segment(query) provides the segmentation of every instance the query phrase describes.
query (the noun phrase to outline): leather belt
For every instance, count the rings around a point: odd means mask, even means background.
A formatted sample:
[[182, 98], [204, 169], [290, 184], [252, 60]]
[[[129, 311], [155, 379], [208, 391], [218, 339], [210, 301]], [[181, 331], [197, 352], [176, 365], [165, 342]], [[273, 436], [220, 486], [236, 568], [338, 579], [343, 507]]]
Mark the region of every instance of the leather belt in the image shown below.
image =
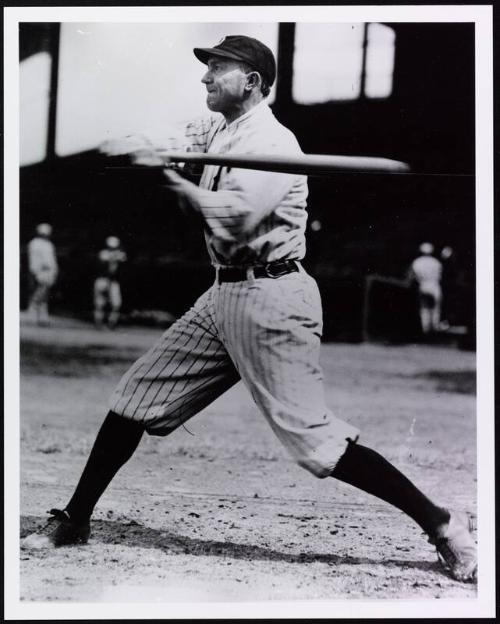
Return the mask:
[[217, 270], [217, 278], [219, 283], [226, 282], [235, 282], [247, 280], [250, 273], [255, 278], [270, 278], [274, 279], [293, 272], [298, 272], [299, 268], [297, 262], [293, 260], [285, 260], [272, 262], [264, 265], [257, 265], [249, 268], [235, 267], [222, 267]]

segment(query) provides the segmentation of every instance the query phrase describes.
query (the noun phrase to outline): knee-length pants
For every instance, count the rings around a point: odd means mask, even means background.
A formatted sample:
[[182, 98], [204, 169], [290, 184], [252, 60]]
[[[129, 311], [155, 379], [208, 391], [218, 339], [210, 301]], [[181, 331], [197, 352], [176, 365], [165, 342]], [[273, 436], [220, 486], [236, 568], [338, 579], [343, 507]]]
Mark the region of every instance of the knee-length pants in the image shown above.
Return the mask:
[[277, 278], [255, 278], [233, 283], [215, 283], [194, 305], [165, 332], [154, 346], [135, 362], [121, 380], [111, 398], [110, 407], [114, 412], [143, 423], [148, 433], [164, 437], [212, 402], [241, 379], [277, 436], [298, 463], [318, 477], [328, 476], [346, 449], [346, 439], [357, 437], [359, 430], [334, 416], [325, 405], [322, 372], [319, 362], [320, 341], [322, 329], [322, 310], [320, 296], [315, 280], [301, 268], [300, 272], [291, 273]]

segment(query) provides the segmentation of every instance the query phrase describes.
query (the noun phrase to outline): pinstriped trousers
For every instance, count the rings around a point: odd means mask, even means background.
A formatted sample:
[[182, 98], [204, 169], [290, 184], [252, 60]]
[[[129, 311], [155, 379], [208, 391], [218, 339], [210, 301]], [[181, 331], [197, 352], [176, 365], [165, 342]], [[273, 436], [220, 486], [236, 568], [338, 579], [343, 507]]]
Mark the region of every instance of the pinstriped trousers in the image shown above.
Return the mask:
[[114, 412], [143, 423], [149, 434], [166, 436], [213, 401], [241, 379], [277, 436], [298, 463], [318, 477], [328, 477], [346, 448], [346, 437], [355, 438], [360, 431], [332, 415], [325, 403], [319, 355], [322, 326], [322, 312], [320, 296], [316, 283], [301, 267], [300, 271], [275, 278], [254, 278], [232, 283], [216, 283], [196, 301], [193, 307], [172, 325], [152, 348], [136, 361], [121, 380], [111, 398], [110, 407]]

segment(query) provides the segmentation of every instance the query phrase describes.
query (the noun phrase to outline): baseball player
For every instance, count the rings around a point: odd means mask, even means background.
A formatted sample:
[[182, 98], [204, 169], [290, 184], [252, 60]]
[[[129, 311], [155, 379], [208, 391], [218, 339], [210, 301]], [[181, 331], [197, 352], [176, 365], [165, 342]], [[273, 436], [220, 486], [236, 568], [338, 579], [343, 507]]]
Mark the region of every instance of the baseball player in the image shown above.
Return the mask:
[[125, 252], [120, 247], [121, 243], [118, 237], [112, 236], [106, 237], [106, 247], [99, 252], [98, 257], [99, 267], [98, 274], [94, 282], [94, 322], [98, 328], [103, 327], [105, 317], [106, 309], [109, 308], [107, 319], [107, 326], [111, 329], [115, 328], [118, 322], [122, 303], [121, 289], [119, 279], [119, 273], [120, 267], [127, 259]]
[[[317, 285], [300, 264], [305, 252], [307, 181], [305, 176], [205, 165], [199, 187], [168, 168], [164, 170], [165, 183], [203, 223], [207, 246], [215, 271], [214, 283], [183, 317], [177, 320], [122, 378], [111, 398], [110, 410], [100, 430], [73, 496], [63, 510], [53, 509], [44, 533], [46, 546], [86, 543], [90, 534], [90, 517], [97, 502], [118, 470], [132, 456], [144, 432], [165, 437], [241, 379], [277, 437], [299, 464], [319, 479], [330, 476], [361, 489], [401, 509], [422, 527], [451, 576], [462, 581], [472, 580], [476, 572], [476, 547], [470, 533], [470, 517], [435, 505], [397, 469], [376, 452], [358, 443], [359, 430], [333, 415], [324, 402], [319, 353], [322, 328], [321, 303]], [[212, 48], [194, 48], [194, 54], [207, 68], [202, 80], [207, 92], [207, 107], [215, 114], [186, 128], [194, 149], [215, 153], [301, 154], [295, 135], [278, 122], [265, 101], [277, 71], [272, 52], [255, 38], [229, 35]], [[141, 149], [134, 147], [144, 160], [147, 144]], [[107, 146], [107, 153], [117, 153], [120, 148]], [[150, 152], [151, 163], [158, 162], [154, 153]]]
[[440, 329], [442, 291], [441, 287], [442, 265], [440, 261], [433, 256], [434, 248], [431, 243], [425, 242], [419, 246], [420, 255], [412, 262], [410, 270], [410, 277], [416, 281], [418, 286], [419, 308], [421, 327], [423, 334], [427, 335]]
[[58, 266], [55, 249], [54, 245], [50, 239], [52, 232], [52, 228], [50, 224], [46, 223], [40, 223], [36, 228], [36, 232], [35, 236], [28, 244], [28, 267], [30, 278], [30, 282], [31, 292], [28, 309], [29, 315], [41, 326], [45, 326], [49, 324], [49, 309], [48, 304], [51, 288], [55, 283], [58, 273]]
[[440, 328], [442, 330], [446, 330], [456, 323], [456, 317], [458, 304], [457, 297], [457, 282], [458, 272], [457, 257], [453, 248], [449, 246], [444, 246], [439, 255], [439, 259], [442, 265], [442, 273], [441, 282], [442, 298]]

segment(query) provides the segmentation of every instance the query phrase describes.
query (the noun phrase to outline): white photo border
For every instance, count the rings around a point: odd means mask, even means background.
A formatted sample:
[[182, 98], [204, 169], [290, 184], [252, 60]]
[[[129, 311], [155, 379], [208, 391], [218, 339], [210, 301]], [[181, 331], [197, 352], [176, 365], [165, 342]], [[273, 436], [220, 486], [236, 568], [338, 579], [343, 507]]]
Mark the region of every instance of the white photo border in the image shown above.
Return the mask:
[[5, 595], [5, 618], [22, 620], [97, 619], [165, 619], [165, 606], [160, 603], [59, 603], [28, 603], [20, 601], [19, 554], [19, 417], [19, 294], [19, 95], [18, 26], [20, 22], [143, 22], [147, 21], [184, 22], [221, 22], [254, 21], [257, 14], [260, 21], [299, 21], [467, 22], [475, 22], [476, 34], [476, 255], [477, 279], [477, 434], [479, 569], [477, 598], [468, 600], [376, 600], [348, 600], [247, 603], [168, 603], [168, 619], [261, 618], [327, 619], [416, 617], [449, 618], [482, 618], [495, 616], [495, 579], [494, 394], [493, 197], [493, 10], [491, 5], [401, 5], [389, 6], [372, 5], [364, 6], [230, 6], [180, 7], [4, 7], [4, 72], [5, 80], [4, 207], [4, 343], [5, 397], [4, 401], [5, 471]]

